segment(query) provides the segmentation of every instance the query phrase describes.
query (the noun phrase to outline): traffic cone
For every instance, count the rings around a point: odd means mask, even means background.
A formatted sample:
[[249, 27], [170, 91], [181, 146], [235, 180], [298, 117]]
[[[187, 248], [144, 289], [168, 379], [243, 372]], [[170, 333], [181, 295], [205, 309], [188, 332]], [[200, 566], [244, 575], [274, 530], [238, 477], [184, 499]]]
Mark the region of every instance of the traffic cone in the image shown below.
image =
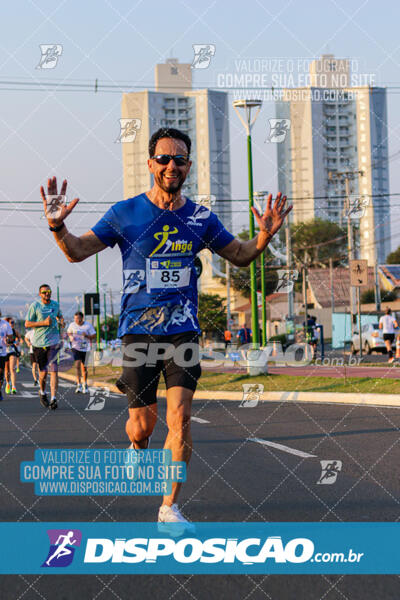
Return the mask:
[[400, 335], [396, 340], [396, 351], [395, 358], [398, 359], [400, 358]]

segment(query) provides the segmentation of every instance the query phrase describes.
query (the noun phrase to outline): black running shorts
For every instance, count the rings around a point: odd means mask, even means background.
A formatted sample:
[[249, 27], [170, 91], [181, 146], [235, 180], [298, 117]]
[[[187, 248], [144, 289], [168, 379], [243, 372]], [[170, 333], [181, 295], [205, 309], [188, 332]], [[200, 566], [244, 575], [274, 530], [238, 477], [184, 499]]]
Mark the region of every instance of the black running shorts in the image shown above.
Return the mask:
[[61, 346], [59, 345], [52, 345], [54, 346], [40, 347], [33, 347], [34, 352], [35, 360], [38, 364], [40, 371], [58, 372], [58, 365], [57, 361], [59, 350], [60, 352]]
[[384, 333], [383, 336], [384, 341], [389, 340], [391, 342], [393, 342], [395, 337], [396, 336], [392, 333]]
[[195, 391], [201, 373], [198, 334], [194, 331], [190, 331], [179, 334], [164, 335], [132, 334], [123, 336], [123, 348], [122, 373], [116, 384], [119, 390], [127, 395], [129, 408], [143, 407], [157, 402], [157, 390], [161, 372], [163, 373], [167, 389], [176, 386], [183, 387]]
[[72, 348], [72, 353], [74, 361], [80, 361], [84, 364], [85, 364], [86, 356], [86, 352]]

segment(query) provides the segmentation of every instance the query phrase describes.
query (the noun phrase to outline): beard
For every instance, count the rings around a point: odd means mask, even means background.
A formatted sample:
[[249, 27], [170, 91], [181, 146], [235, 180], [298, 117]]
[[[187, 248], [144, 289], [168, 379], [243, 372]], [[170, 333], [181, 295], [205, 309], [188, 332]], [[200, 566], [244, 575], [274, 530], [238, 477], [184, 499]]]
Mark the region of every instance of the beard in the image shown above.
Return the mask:
[[184, 183], [185, 179], [181, 174], [177, 174], [177, 181], [169, 183], [166, 179], [164, 179], [163, 175], [158, 174], [153, 176], [156, 183], [164, 192], [169, 193], [175, 193], [179, 191]]

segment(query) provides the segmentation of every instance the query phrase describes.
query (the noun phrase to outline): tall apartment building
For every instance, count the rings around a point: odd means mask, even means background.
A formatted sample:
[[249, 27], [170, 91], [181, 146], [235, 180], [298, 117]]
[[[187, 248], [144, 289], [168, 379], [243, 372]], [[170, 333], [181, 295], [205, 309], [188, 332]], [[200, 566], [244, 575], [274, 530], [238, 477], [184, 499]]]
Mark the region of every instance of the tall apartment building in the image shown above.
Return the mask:
[[[216, 203], [211, 207], [228, 229], [232, 228], [232, 219], [229, 202], [218, 203], [218, 199], [230, 199], [230, 152], [228, 118], [228, 95], [224, 92], [205, 89], [199, 90], [192, 90], [192, 65], [179, 63], [177, 59], [170, 58], [163, 64], [155, 65], [155, 91], [145, 90], [140, 92], [124, 93], [122, 99], [122, 118], [131, 119], [140, 119], [141, 123], [133, 142], [122, 143], [124, 191], [124, 197], [129, 198], [151, 188], [153, 182], [147, 166], [148, 152], [148, 143], [152, 133], [161, 127], [174, 127], [188, 134], [192, 141], [191, 159], [193, 163], [182, 192], [193, 200], [200, 195], [204, 197], [210, 196], [216, 198]], [[201, 292], [225, 294], [225, 288], [213, 272], [210, 263], [211, 253], [204, 251], [203, 274], [200, 280], [200, 288]]]
[[276, 103], [276, 114], [279, 119], [290, 119], [290, 129], [284, 141], [277, 144], [279, 189], [293, 199], [292, 219], [296, 222], [307, 221], [318, 217], [344, 225], [347, 219], [344, 198], [346, 194], [345, 179], [338, 174], [347, 172], [352, 173], [349, 184], [352, 205], [360, 203], [359, 218], [353, 218], [356, 235], [356, 257], [366, 259], [371, 266], [377, 260], [382, 263], [390, 251], [390, 221], [386, 89], [362, 85], [352, 88], [349, 60], [337, 59], [332, 55], [325, 55], [310, 64], [310, 86], [301, 88], [285, 89], [281, 100]]

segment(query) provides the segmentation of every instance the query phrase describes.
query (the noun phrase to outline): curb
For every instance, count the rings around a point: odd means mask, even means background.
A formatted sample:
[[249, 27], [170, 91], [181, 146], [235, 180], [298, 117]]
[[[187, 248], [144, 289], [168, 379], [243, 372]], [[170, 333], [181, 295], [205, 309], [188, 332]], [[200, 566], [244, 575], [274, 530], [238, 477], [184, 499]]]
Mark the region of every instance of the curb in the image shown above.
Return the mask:
[[[260, 395], [260, 402], [266, 401], [277, 402], [306, 402], [317, 403], [365, 405], [395, 407], [400, 407], [400, 394], [366, 394], [352, 393], [312, 392], [284, 391], [266, 391]], [[199, 390], [195, 392], [194, 400], [241, 401], [243, 398], [243, 392], [227, 391], [209, 391]], [[123, 395], [114, 384], [98, 382], [88, 378], [88, 386], [106, 388], [115, 393]], [[75, 376], [63, 373], [59, 373], [59, 378], [75, 382]], [[157, 398], [166, 398], [166, 390], [160, 390], [157, 394]]]

